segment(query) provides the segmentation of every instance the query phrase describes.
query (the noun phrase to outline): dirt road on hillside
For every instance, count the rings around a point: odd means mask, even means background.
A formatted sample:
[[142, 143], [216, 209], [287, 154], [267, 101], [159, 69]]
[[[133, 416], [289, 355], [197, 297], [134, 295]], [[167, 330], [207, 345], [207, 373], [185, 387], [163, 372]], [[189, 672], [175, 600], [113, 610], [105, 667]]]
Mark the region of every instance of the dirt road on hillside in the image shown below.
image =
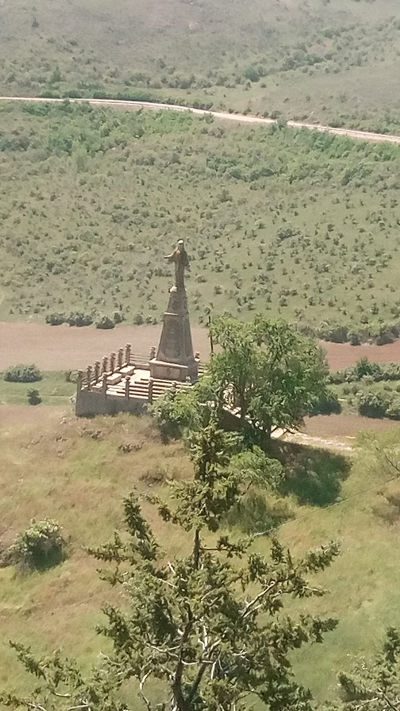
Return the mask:
[[[203, 116], [211, 115], [218, 120], [249, 124], [255, 124], [268, 125], [277, 124], [276, 120], [264, 117], [200, 109], [194, 107], [154, 102], [105, 99], [79, 98], [62, 99], [37, 97], [17, 97], [0, 97], [0, 101], [8, 102], [60, 103], [66, 100], [75, 103], [87, 103], [93, 106], [118, 108], [126, 110], [170, 110], [178, 112], [189, 112], [196, 115]], [[388, 142], [400, 145], [400, 136], [370, 132], [346, 128], [341, 128], [304, 122], [288, 121], [287, 125], [291, 128], [313, 130], [325, 133], [348, 137], [355, 140], [362, 140], [370, 142]]]

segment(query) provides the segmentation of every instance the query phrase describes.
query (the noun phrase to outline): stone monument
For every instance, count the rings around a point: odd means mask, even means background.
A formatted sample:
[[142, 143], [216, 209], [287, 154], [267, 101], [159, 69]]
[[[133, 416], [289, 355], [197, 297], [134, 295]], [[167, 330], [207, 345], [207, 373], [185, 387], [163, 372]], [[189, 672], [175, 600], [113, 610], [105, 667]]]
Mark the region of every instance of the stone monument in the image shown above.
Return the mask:
[[183, 240], [179, 240], [173, 252], [164, 258], [175, 265], [175, 283], [170, 290], [168, 306], [163, 318], [163, 327], [156, 357], [150, 360], [150, 373], [152, 378], [164, 380], [187, 381], [195, 382], [198, 378], [198, 364], [194, 357], [185, 285], [184, 281], [185, 269], [190, 269], [189, 259], [184, 244]]

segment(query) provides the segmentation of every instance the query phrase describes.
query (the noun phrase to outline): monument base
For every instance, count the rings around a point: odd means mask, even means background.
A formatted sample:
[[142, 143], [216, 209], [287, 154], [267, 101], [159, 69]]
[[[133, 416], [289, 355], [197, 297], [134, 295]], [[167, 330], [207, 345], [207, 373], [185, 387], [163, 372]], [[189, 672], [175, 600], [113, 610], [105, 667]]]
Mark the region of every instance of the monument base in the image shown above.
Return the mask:
[[155, 358], [149, 361], [150, 373], [150, 378], [161, 380], [170, 380], [180, 382], [190, 381], [191, 382], [196, 382], [198, 378], [198, 365], [196, 361], [188, 365], [183, 365], [159, 360]]

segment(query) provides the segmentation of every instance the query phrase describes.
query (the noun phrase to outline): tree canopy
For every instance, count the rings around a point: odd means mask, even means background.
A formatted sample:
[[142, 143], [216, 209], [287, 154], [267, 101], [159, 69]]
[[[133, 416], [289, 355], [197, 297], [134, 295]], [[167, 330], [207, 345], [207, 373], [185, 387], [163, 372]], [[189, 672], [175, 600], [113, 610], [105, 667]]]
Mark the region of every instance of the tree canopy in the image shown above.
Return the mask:
[[398, 711], [400, 707], [400, 632], [391, 626], [387, 631], [382, 648], [372, 660], [358, 659], [351, 674], [342, 672], [338, 674], [338, 679], [341, 699], [341, 703], [326, 707], [326, 711]]
[[316, 342], [303, 336], [287, 323], [281, 321], [275, 322], [258, 315], [251, 323], [244, 323], [232, 318], [220, 317], [212, 325], [213, 339], [219, 347], [211, 362], [209, 371], [211, 379], [217, 392], [224, 392], [226, 401], [238, 414], [242, 427], [248, 421], [261, 430], [269, 437], [275, 429], [295, 429], [301, 425], [304, 417], [326, 393], [326, 383], [328, 371], [324, 355]]

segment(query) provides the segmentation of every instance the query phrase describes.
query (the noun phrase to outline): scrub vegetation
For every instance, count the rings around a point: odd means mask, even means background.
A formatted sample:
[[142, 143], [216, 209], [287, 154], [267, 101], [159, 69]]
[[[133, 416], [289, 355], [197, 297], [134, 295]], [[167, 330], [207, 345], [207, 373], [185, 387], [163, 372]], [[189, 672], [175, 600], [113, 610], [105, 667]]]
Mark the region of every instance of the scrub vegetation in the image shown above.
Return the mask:
[[358, 342], [374, 338], [378, 344], [393, 340], [399, 333], [400, 301], [397, 295], [400, 210], [398, 203], [400, 156], [397, 146], [359, 143], [331, 136], [276, 127], [258, 128], [225, 126], [210, 119], [172, 113], [115, 112], [66, 103], [62, 105], [1, 105], [0, 154], [3, 189], [0, 294], [0, 318], [17, 320], [30, 318], [75, 324], [159, 323], [172, 273], [163, 258], [178, 238], [185, 238], [193, 267], [188, 283], [192, 319], [206, 324], [210, 308], [219, 314], [226, 311], [245, 319], [257, 312], [286, 319], [328, 340]]

